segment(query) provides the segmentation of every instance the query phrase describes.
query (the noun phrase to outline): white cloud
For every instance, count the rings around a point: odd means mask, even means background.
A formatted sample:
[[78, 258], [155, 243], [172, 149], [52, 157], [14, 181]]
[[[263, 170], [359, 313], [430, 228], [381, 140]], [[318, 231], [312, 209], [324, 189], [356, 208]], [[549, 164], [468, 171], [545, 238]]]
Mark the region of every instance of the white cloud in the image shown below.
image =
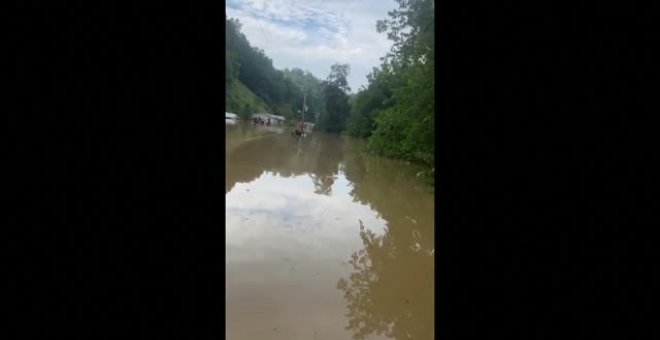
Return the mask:
[[233, 263], [245, 261], [263, 260], [262, 256], [279, 251], [296, 252], [302, 256], [335, 257], [345, 259], [362, 246], [359, 234], [359, 220], [363, 221], [373, 232], [381, 233], [385, 231], [386, 221], [379, 216], [378, 212], [367, 205], [355, 202], [350, 194], [350, 183], [342, 173], [338, 174], [332, 189], [332, 197], [314, 193], [314, 184], [310, 177], [305, 175], [286, 178], [267, 172], [251, 183], [237, 183], [226, 196], [226, 233], [227, 261]]
[[397, 6], [394, 0], [367, 0], [363, 1], [331, 0], [326, 1], [314, 0], [227, 0], [227, 17], [236, 18], [242, 23], [242, 30], [252, 45], [263, 49], [272, 60], [275, 67], [279, 69], [296, 67], [308, 70], [321, 79], [326, 78], [333, 63], [348, 63], [351, 67], [351, 73], [348, 78], [349, 84], [354, 92], [362, 85], [367, 85], [366, 76], [372, 69], [380, 64], [380, 57], [384, 56], [391, 47], [391, 41], [376, 31], [376, 20], [387, 18], [387, 12]]

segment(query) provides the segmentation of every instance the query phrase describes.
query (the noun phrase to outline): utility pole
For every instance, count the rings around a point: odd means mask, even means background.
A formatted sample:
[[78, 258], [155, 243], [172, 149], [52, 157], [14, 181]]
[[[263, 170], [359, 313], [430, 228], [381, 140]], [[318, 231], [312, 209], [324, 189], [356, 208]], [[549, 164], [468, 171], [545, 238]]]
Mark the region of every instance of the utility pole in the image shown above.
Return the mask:
[[303, 101], [302, 119], [303, 123], [304, 121], [304, 115], [306, 108], [306, 93], [303, 91], [304, 96]]

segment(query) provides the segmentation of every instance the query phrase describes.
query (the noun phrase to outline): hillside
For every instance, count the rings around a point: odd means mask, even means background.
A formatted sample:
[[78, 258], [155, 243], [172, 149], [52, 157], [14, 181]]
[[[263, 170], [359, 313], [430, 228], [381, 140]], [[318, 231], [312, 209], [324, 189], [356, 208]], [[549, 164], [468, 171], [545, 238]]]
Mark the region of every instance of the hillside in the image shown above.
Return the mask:
[[226, 111], [235, 113], [243, 118], [247, 118], [250, 114], [260, 112], [272, 112], [262, 99], [255, 95], [252, 91], [242, 84], [239, 80], [235, 79], [226, 85], [226, 92], [225, 96], [226, 100]]
[[[242, 115], [247, 115], [259, 112], [268, 112], [284, 116], [288, 119], [294, 119], [305, 102], [307, 111], [317, 114], [324, 110], [321, 87], [321, 81], [315, 78], [311, 73], [296, 69], [283, 71], [275, 68], [271, 59], [266, 55], [264, 50], [251, 45], [241, 30], [241, 23], [236, 19], [226, 19], [225, 67], [226, 99], [226, 110]], [[313, 120], [315, 115], [310, 114], [308, 119]]]

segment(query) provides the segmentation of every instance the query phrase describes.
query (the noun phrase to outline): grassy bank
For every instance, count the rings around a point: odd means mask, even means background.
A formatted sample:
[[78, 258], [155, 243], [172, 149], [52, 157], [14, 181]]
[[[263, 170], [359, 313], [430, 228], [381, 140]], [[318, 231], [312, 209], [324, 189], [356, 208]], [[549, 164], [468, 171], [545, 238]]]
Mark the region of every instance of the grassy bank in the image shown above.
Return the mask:
[[235, 80], [226, 85], [226, 111], [235, 113], [244, 118], [248, 118], [250, 114], [260, 112], [269, 112], [271, 111], [264, 101], [258, 97], [238, 80]]

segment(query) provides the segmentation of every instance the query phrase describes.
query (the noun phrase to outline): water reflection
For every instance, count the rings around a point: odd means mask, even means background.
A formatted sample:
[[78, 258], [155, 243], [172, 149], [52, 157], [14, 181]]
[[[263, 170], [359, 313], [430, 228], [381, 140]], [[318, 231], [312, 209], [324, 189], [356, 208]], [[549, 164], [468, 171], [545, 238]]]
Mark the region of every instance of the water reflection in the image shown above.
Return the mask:
[[397, 339], [434, 339], [434, 333], [434, 209], [432, 196], [426, 192], [427, 188], [413, 180], [418, 170], [414, 167], [392, 166], [391, 160], [352, 153], [347, 153], [344, 171], [347, 179], [353, 184], [350, 193], [354, 200], [367, 205], [379, 213], [387, 225], [383, 234], [375, 233], [360, 221], [359, 234], [363, 247], [352, 254], [349, 261], [353, 272], [338, 281], [337, 288], [343, 292], [348, 305], [348, 322], [347, 329], [351, 331], [354, 339], [365, 339], [372, 335], [381, 335]]
[[433, 197], [415, 178], [417, 167], [398, 161], [365, 155], [359, 151], [365, 143], [361, 140], [317, 133], [301, 138], [238, 124], [228, 127], [226, 187], [227, 203], [227, 338], [310, 339], [316, 338], [339, 339], [372, 339], [376, 338], [433, 339], [433, 252], [434, 246]]
[[336, 176], [339, 172], [339, 165], [343, 158], [342, 139], [337, 138], [333, 141], [328, 140], [327, 136], [323, 135], [312, 136], [313, 148], [323, 151], [322, 157], [317, 157], [314, 168], [311, 174], [315, 187], [315, 193], [319, 194], [328, 195], [332, 194], [331, 188], [334, 183]]
[[248, 183], [260, 177], [263, 173], [268, 171], [284, 177], [307, 175], [313, 180], [316, 194], [330, 195], [335, 180], [339, 172], [339, 165], [343, 158], [343, 152], [341, 140], [334, 140], [336, 136], [317, 133], [305, 138], [299, 138], [280, 133], [281, 134], [260, 135], [254, 136], [228, 150], [227, 159], [226, 184], [226, 194], [230, 191], [236, 183]]
[[353, 272], [346, 278], [341, 278], [337, 284], [337, 288], [344, 292], [344, 296], [348, 303], [348, 324], [346, 328], [352, 332], [354, 339], [365, 339], [371, 335], [383, 335], [397, 339], [434, 339], [434, 315], [433, 250], [420, 247], [420, 233], [412, 230], [408, 235], [404, 233], [397, 235], [390, 229], [380, 236], [368, 229], [361, 222], [359, 235], [365, 247], [353, 253], [349, 261]]

